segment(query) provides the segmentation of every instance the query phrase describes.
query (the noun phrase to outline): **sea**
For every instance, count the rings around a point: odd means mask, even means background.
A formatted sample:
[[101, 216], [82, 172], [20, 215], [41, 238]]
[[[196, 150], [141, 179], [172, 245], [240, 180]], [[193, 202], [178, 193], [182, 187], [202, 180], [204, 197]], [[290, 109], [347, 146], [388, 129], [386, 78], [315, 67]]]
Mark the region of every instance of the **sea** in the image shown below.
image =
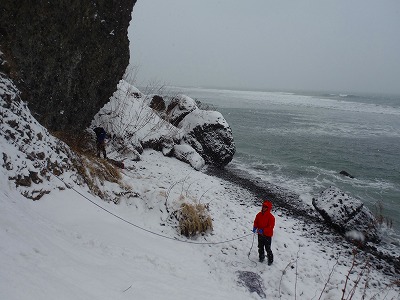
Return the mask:
[[[297, 194], [306, 203], [311, 205], [312, 199], [329, 186], [335, 186], [351, 196], [362, 201], [375, 214], [383, 217], [382, 236], [387, 242], [399, 245], [400, 237], [400, 96], [304, 92], [282, 92], [252, 91], [206, 88], [183, 88], [171, 87], [169, 92], [184, 94], [221, 113], [231, 127], [236, 146], [236, 152], [232, 161], [226, 168], [239, 169], [270, 184]], [[340, 171], [345, 171], [353, 177], [340, 175]]]

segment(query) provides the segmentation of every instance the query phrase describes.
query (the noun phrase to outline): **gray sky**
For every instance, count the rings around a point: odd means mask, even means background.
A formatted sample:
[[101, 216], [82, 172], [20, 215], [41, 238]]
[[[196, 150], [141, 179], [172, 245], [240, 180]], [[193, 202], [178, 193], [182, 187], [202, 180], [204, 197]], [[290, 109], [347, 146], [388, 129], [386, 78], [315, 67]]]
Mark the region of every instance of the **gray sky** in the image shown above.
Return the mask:
[[137, 67], [137, 85], [145, 85], [157, 82], [166, 85], [278, 90], [295, 90], [390, 93], [400, 94], [400, 0], [250, 0], [246, 1], [230, 0], [138, 0], [134, 8], [129, 34], [131, 45], [131, 65]]

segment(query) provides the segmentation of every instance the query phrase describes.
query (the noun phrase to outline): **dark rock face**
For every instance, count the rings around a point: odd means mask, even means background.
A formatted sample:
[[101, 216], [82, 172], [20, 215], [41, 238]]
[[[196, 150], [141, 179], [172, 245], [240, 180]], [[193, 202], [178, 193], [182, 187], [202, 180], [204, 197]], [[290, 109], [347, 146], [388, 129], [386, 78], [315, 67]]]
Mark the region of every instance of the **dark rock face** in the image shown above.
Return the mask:
[[184, 95], [180, 95], [175, 98], [173, 103], [177, 102], [171, 110], [167, 112], [170, 120], [173, 120], [172, 124], [177, 126], [183, 130], [183, 142], [189, 145], [199, 153], [206, 163], [212, 165], [219, 167], [223, 167], [231, 161], [234, 155], [236, 148], [233, 138], [232, 132], [228, 124], [220, 113], [215, 111], [202, 110], [198, 108], [194, 100]]
[[109, 99], [123, 75], [129, 62], [129, 43], [127, 32], [135, 0], [122, 0], [118, 1], [102, 0], [91, 1], [67, 0], [54, 1], [2, 0], [0, 4], [0, 49], [6, 62], [0, 66], [0, 71], [9, 75], [14, 81], [22, 92], [22, 99], [27, 102], [33, 114], [43, 125], [53, 130], [70, 130], [86, 128], [95, 114]]
[[209, 124], [198, 125], [194, 128], [189, 133], [185, 135], [183, 140], [191, 146], [203, 157], [207, 164], [210, 164], [218, 167], [222, 167], [228, 164], [232, 159], [235, 152], [235, 145], [232, 134], [230, 129], [220, 124], [213, 123]]
[[312, 203], [316, 210], [319, 212], [326, 222], [350, 239], [357, 240], [360, 242], [371, 241], [376, 243], [380, 241], [377, 226], [377, 221], [369, 209], [363, 205], [361, 201], [353, 198], [335, 187], [331, 186], [322, 192], [318, 197], [313, 199]]
[[342, 176], [346, 176], [353, 179], [355, 177], [353, 176], [346, 171], [342, 170], [339, 174], [344, 175]]
[[152, 99], [149, 106], [153, 109], [157, 111], [164, 111], [166, 108], [165, 103], [162, 97], [158, 95], [154, 95]]

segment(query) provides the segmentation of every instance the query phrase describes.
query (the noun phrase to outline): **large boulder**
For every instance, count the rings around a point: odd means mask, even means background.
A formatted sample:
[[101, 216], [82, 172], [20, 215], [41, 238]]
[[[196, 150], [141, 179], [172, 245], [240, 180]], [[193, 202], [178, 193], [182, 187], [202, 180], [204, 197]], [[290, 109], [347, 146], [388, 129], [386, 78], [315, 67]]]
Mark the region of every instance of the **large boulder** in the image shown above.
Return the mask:
[[128, 29], [132, 14], [132, 10], [136, 0], [111, 1], [107, 0], [88, 1], [72, 0], [42, 1], [16, 0], [0, 0], [0, 54], [5, 62], [0, 64], [0, 71], [11, 77], [22, 92], [21, 97], [26, 102], [37, 120], [51, 130], [66, 130], [85, 129], [96, 113], [109, 99], [126, 70], [129, 62], [129, 48]]
[[182, 128], [183, 132], [184, 132], [183, 141], [191, 146], [202, 156], [206, 163], [219, 167], [222, 167], [228, 164], [232, 159], [236, 149], [231, 129], [221, 113], [214, 111], [207, 111], [196, 108], [186, 115], [180, 123], [178, 127]]
[[[171, 98], [167, 96], [163, 97], [156, 95], [145, 95], [122, 79], [117, 90], [106, 105], [95, 115], [92, 125], [93, 127], [100, 126], [104, 127], [113, 137], [122, 140], [126, 149], [137, 148], [140, 154], [139, 147], [152, 148], [158, 151], [162, 151], [164, 155], [173, 156], [190, 164], [197, 170], [201, 169], [205, 163], [221, 167], [229, 163], [232, 159], [235, 152], [235, 146], [231, 130], [225, 119], [219, 112], [199, 109], [195, 101], [188, 96], [180, 95]], [[123, 148], [122, 144], [116, 148]]]
[[228, 164], [232, 159], [236, 149], [231, 129], [221, 113], [216, 111], [200, 109], [195, 100], [185, 95], [178, 95], [171, 98], [167, 97], [153, 96], [149, 105], [155, 109], [162, 118], [179, 128], [180, 132], [178, 139], [184, 144], [190, 145], [204, 160], [206, 164], [222, 167]]
[[356, 240], [363, 243], [367, 241], [375, 242], [376, 243], [380, 241], [377, 225], [377, 221], [372, 213], [361, 201], [350, 196], [339, 189], [339, 188], [332, 186], [321, 192], [317, 198], [313, 198], [312, 203], [316, 210], [319, 212], [326, 222], [343, 234], [348, 238], [352, 240]]

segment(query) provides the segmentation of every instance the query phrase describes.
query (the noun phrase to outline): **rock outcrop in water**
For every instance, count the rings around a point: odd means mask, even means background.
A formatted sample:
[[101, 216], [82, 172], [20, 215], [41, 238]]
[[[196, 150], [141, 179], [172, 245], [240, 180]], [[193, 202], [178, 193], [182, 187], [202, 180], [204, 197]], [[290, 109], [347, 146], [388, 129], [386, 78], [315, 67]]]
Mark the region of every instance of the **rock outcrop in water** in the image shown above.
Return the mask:
[[353, 179], [355, 177], [353, 176], [346, 171], [342, 170], [339, 174]]
[[110, 99], [129, 62], [129, 42], [127, 33], [135, 0], [123, 0], [117, 1], [101, 0], [93, 1], [63, 0], [55, 1], [1, 0], [0, 5], [0, 71], [10, 76], [22, 92], [21, 97], [28, 105], [36, 119], [51, 130], [70, 130], [87, 128], [95, 113]]
[[350, 196], [335, 187], [331, 186], [322, 192], [318, 197], [313, 199], [312, 203], [316, 210], [319, 212], [326, 222], [343, 234], [348, 238], [352, 240], [356, 240], [362, 243], [366, 241], [371, 241], [376, 243], [380, 241], [377, 226], [377, 221], [369, 209], [363, 205], [361, 201]]

